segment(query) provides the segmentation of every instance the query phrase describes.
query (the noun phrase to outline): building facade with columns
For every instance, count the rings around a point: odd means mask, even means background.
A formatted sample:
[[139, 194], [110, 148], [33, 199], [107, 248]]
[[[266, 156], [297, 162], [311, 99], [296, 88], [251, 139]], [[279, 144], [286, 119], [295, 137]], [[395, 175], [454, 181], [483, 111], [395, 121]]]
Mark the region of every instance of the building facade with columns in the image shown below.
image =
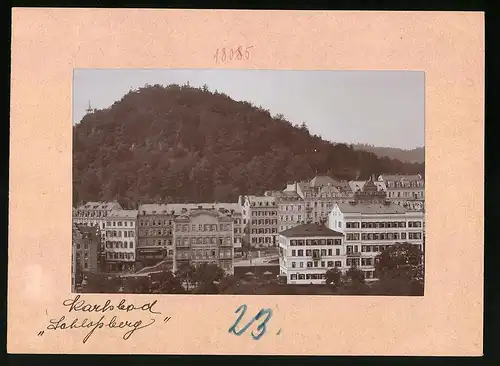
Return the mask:
[[353, 201], [349, 203], [340, 203], [335, 205], [329, 216], [328, 227], [333, 230], [343, 233], [345, 237], [346, 267], [356, 266], [363, 271], [367, 280], [374, 280], [374, 275], [376, 256], [388, 247], [396, 243], [407, 242], [418, 246], [423, 251], [424, 230], [423, 225], [424, 217], [423, 212], [408, 210], [401, 206], [390, 202], [382, 203], [360, 203]]
[[233, 246], [234, 238], [234, 219], [231, 213], [226, 213], [222, 210], [199, 208], [187, 210], [173, 219], [174, 262], [173, 267], [175, 272], [184, 263], [196, 266], [204, 263], [215, 264], [231, 275], [235, 272], [233, 264], [234, 252]]
[[106, 216], [105, 251], [105, 267], [107, 272], [133, 272], [135, 268], [137, 236], [137, 210], [113, 210]]

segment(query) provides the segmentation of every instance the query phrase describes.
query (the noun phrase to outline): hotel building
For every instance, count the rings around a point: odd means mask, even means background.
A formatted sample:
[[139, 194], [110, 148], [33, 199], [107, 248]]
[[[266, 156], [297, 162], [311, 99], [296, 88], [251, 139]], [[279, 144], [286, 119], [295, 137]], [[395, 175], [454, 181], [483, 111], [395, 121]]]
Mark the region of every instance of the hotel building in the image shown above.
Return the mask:
[[314, 223], [310, 223], [297, 226], [279, 233], [279, 256], [280, 274], [286, 276], [287, 284], [318, 284], [325, 283], [325, 275], [328, 269], [335, 267], [341, 269], [345, 269], [346, 265], [346, 259], [342, 233], [328, 228], [323, 225]]
[[105, 272], [134, 272], [136, 255], [137, 221], [138, 210], [113, 210], [106, 216], [105, 251]]
[[184, 263], [189, 263], [196, 266], [202, 263], [216, 264], [228, 273], [234, 273], [233, 261], [234, 255], [233, 245], [234, 239], [234, 219], [231, 213], [226, 213], [225, 209], [214, 209], [197, 208], [187, 210], [173, 219], [173, 240], [175, 244], [173, 269], [176, 270]]
[[377, 178], [379, 182], [383, 182], [387, 190], [387, 196], [389, 200], [394, 203], [402, 206], [408, 210], [415, 211], [423, 211], [425, 203], [425, 182], [421, 175], [417, 174], [418, 175], [381, 175]]
[[350, 203], [342, 203], [336, 204], [329, 216], [328, 227], [345, 235], [346, 267], [357, 266], [365, 273], [365, 278], [369, 280], [374, 278], [374, 272], [375, 258], [378, 254], [389, 246], [399, 242], [406, 242], [418, 245], [423, 251], [423, 243], [424, 231], [423, 226], [424, 216], [423, 212], [407, 210], [403, 207], [390, 202], [382, 203], [358, 203], [354, 200]]
[[278, 208], [276, 198], [271, 196], [240, 196], [239, 201], [242, 208], [243, 221], [247, 223], [245, 229], [249, 242], [251, 246], [260, 248], [277, 246], [278, 222]]

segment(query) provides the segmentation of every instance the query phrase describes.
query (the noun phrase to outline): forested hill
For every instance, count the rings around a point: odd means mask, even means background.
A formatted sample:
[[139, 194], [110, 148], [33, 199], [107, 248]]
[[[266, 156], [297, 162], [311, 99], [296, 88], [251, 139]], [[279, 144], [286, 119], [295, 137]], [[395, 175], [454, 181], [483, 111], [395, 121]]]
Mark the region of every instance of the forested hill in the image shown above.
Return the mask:
[[287, 181], [310, 179], [316, 174], [329, 174], [339, 179], [365, 178], [372, 174], [387, 173], [424, 173], [424, 165], [404, 163], [386, 158], [378, 158], [375, 154], [356, 150], [344, 144], [333, 144], [309, 133], [305, 124], [294, 126], [280, 116], [272, 117], [268, 111], [245, 102], [237, 102], [224, 94], [209, 91], [207, 87], [200, 89], [184, 86], [172, 85], [166, 86], [148, 86], [130, 92], [109, 108], [88, 114], [73, 129], [73, 204], [90, 200], [117, 200], [124, 206], [129, 208], [145, 202], [192, 201], [236, 201], [239, 194], [261, 194], [266, 190], [284, 189]]
[[357, 144], [352, 146], [357, 150], [362, 150], [374, 153], [375, 154], [380, 157], [388, 157], [406, 162], [424, 163], [425, 159], [425, 151], [424, 147], [418, 147], [414, 149], [403, 149], [387, 147], [379, 147], [371, 145], [363, 144]]

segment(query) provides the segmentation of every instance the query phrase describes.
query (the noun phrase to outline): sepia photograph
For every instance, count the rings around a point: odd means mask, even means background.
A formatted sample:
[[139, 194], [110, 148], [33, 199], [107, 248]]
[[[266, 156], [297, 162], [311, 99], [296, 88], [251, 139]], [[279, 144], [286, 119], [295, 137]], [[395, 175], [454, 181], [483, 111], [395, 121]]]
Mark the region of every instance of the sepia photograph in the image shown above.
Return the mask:
[[73, 293], [196, 294], [244, 295], [423, 296], [425, 277], [425, 73], [421, 71], [307, 71], [200, 69], [75, 69], [73, 73], [72, 222], [71, 289]]

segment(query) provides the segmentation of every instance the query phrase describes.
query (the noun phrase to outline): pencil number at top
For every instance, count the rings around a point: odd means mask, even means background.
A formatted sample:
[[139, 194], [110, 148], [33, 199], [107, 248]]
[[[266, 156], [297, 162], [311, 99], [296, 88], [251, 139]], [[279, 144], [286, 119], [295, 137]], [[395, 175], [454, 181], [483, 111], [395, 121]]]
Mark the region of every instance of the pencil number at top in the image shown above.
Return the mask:
[[214, 54], [214, 59], [217, 64], [235, 60], [239, 61], [242, 60], [249, 60], [251, 56], [251, 50], [254, 46], [242, 47], [244, 46], [239, 46], [235, 48], [227, 47], [217, 48]]

